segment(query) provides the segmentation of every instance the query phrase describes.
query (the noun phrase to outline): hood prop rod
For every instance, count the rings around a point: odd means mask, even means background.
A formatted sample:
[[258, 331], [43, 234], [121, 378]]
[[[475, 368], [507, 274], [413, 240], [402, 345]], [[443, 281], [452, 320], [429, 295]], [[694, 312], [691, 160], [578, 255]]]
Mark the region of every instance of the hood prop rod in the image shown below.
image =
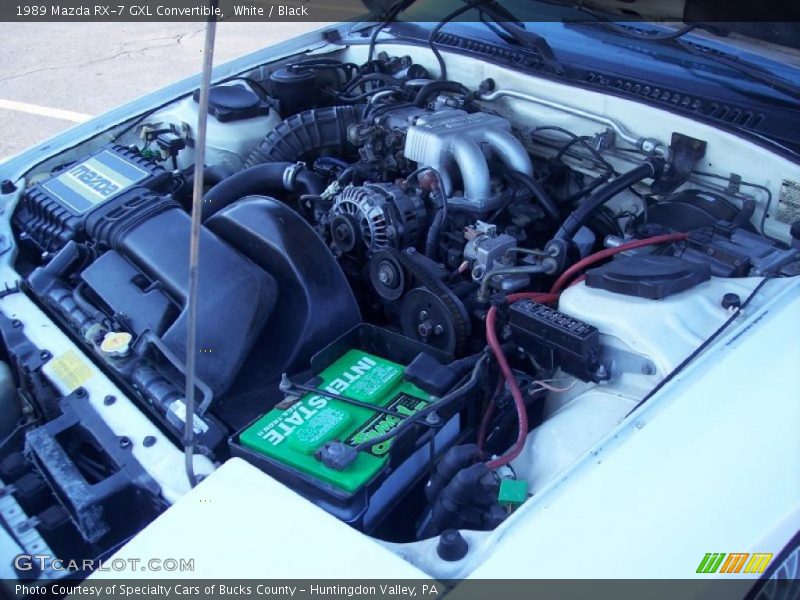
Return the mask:
[[[200, 232], [202, 211], [204, 169], [209, 97], [212, 72], [216, 27], [216, 18], [213, 9], [206, 26], [203, 56], [203, 68], [201, 77], [198, 118], [195, 147], [195, 161], [191, 221], [189, 263], [189, 281], [187, 299], [187, 320], [185, 392], [184, 452], [186, 474], [192, 488], [199, 482], [194, 470], [194, 431], [196, 359], [197, 300], [199, 268]], [[210, 0], [211, 9], [216, 7], [218, 0]]]

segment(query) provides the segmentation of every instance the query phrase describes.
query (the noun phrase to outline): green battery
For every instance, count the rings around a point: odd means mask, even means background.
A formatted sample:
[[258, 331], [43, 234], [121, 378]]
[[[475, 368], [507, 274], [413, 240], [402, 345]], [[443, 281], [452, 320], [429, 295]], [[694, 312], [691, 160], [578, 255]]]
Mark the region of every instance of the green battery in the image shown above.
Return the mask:
[[[325, 466], [313, 455], [324, 443], [336, 440], [355, 445], [391, 431], [405, 419], [315, 393], [308, 393], [292, 403], [283, 402], [267, 413], [240, 434], [239, 441], [243, 446], [349, 493], [354, 493], [370, 482], [387, 463], [392, 440], [376, 444], [367, 451], [360, 452], [355, 462], [342, 472]], [[427, 406], [434, 398], [403, 379], [404, 366], [359, 350], [349, 350], [319, 374], [321, 381], [317, 388], [365, 403], [376, 405], [403, 415], [410, 416]]]

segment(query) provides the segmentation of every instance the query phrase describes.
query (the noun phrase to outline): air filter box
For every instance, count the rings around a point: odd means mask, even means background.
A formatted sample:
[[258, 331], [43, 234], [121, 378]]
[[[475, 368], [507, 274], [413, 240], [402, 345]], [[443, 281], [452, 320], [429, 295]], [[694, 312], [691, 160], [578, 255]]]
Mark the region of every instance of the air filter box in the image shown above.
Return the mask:
[[101, 210], [108, 211], [150, 191], [165, 191], [173, 176], [155, 163], [144, 158], [135, 151], [119, 145], [109, 145], [77, 162], [54, 173], [50, 177], [28, 189], [20, 200], [13, 219], [13, 226], [22, 234], [22, 238], [33, 242], [41, 251], [55, 252], [71, 240], [83, 241], [86, 221], [94, 212]]

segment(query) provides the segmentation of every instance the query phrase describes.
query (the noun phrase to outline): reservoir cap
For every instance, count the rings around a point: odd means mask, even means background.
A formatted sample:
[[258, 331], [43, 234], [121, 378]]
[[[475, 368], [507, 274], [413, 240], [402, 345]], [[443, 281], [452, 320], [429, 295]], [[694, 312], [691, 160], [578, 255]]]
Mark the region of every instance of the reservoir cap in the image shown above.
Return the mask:
[[586, 271], [586, 286], [626, 295], [659, 300], [686, 290], [710, 279], [711, 270], [709, 265], [689, 262], [679, 257], [658, 255], [634, 255], [620, 257], [598, 268]]

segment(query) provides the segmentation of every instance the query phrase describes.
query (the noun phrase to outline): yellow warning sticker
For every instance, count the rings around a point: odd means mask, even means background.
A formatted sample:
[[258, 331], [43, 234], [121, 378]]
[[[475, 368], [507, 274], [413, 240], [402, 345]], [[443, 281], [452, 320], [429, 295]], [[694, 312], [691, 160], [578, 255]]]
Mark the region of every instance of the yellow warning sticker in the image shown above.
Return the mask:
[[66, 393], [69, 393], [82, 386], [92, 377], [94, 373], [85, 360], [81, 359], [74, 350], [68, 350], [51, 361], [50, 367], [52, 375], [60, 380], [61, 383], [67, 388]]

